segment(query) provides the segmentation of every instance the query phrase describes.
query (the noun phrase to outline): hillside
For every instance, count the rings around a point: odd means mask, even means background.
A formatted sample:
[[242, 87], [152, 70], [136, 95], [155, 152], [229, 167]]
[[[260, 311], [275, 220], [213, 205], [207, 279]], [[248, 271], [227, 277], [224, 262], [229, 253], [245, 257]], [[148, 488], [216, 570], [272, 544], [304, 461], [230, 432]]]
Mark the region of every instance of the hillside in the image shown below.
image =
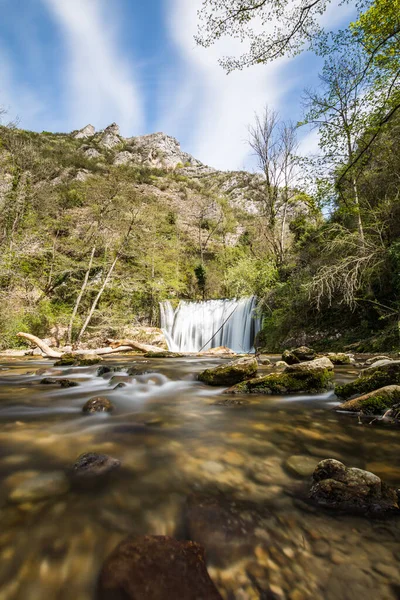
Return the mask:
[[[0, 128], [0, 214], [2, 255], [0, 261], [0, 328], [3, 347], [15, 344], [15, 332], [25, 330], [46, 337], [55, 329], [64, 335], [78, 296], [87, 275], [87, 284], [74, 321], [73, 336], [78, 333], [98, 292], [107, 278], [106, 284], [87, 331], [91, 338], [123, 335], [130, 326], [141, 324], [154, 325], [158, 324], [158, 304], [160, 300], [184, 298], [191, 299], [229, 297], [263, 293], [276, 276], [276, 268], [265, 253], [269, 230], [261, 218], [263, 211], [262, 197], [264, 181], [260, 175], [243, 172], [222, 172], [205, 165], [181, 149], [179, 141], [162, 133], [124, 139], [115, 123], [97, 133], [91, 125], [69, 134], [37, 133], [4, 127]], [[286, 246], [291, 242], [290, 223], [305, 215], [315, 219], [306, 201], [299, 197], [289, 210], [283, 226]], [[112, 272], [106, 276], [116, 259]]]

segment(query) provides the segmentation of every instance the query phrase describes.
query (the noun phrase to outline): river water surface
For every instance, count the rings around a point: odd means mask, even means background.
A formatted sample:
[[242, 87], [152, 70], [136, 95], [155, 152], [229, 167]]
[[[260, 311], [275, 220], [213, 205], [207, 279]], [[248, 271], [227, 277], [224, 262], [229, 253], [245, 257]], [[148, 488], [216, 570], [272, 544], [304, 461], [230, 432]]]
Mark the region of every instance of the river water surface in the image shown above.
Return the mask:
[[[287, 464], [294, 455], [306, 471], [323, 458], [334, 457], [351, 466], [370, 469], [390, 484], [400, 487], [400, 435], [398, 429], [358, 423], [357, 417], [332, 412], [336, 399], [333, 392], [315, 396], [270, 397], [251, 395], [243, 406], [224, 406], [217, 403], [230, 397], [196, 381], [196, 373], [222, 360], [196, 358], [149, 360], [134, 356], [109, 358], [101, 364], [115, 367], [117, 371], [97, 377], [97, 367], [55, 368], [50, 360], [0, 358], [0, 600], [93, 600], [97, 576], [105, 558], [127, 534], [170, 535], [179, 538], [193, 537], [194, 531], [207, 552], [209, 572], [225, 600], [301, 600], [310, 598], [323, 600], [400, 599], [400, 520], [373, 520], [325, 512], [310, 505], [306, 499], [311, 476], [296, 474]], [[73, 490], [45, 501], [14, 504], [8, 499], [11, 492], [25, 477], [68, 469], [80, 454], [90, 451], [104, 453], [121, 460], [121, 468], [104, 487], [94, 490]], [[187, 515], [188, 497], [195, 506], [196, 499], [210, 494], [216, 498], [213, 519], [196, 522], [196, 510]], [[116, 408], [112, 414], [82, 415], [82, 406], [90, 397], [107, 396]], [[257, 515], [257, 528], [240, 530], [231, 522], [227, 506], [233, 507], [248, 524]], [[64, 389], [39, 383], [45, 376], [74, 379], [80, 386]], [[335, 375], [339, 381], [355, 377], [354, 367], [341, 367]]]

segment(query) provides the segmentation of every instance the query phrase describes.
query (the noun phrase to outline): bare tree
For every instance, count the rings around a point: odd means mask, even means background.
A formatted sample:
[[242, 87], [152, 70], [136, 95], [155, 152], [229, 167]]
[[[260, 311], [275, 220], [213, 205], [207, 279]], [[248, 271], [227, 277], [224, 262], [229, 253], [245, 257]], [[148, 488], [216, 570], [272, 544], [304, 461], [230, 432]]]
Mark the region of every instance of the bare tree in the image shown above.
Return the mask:
[[88, 267], [86, 271], [84, 280], [82, 284], [81, 289], [77, 298], [71, 317], [69, 323], [68, 328], [67, 339], [69, 345], [72, 341], [72, 330], [73, 324], [83, 296], [87, 286], [93, 262], [96, 246], [93, 246], [89, 262]]
[[296, 132], [296, 125], [291, 122], [280, 121], [278, 113], [266, 106], [262, 116], [256, 115], [255, 124], [249, 127], [250, 138], [249, 143], [258, 161], [258, 166], [265, 176], [265, 183], [261, 200], [263, 207], [263, 214], [267, 222], [269, 233], [271, 249], [278, 263], [282, 263], [285, 252], [285, 230], [289, 205], [295, 195], [296, 163], [296, 154], [298, 147]]

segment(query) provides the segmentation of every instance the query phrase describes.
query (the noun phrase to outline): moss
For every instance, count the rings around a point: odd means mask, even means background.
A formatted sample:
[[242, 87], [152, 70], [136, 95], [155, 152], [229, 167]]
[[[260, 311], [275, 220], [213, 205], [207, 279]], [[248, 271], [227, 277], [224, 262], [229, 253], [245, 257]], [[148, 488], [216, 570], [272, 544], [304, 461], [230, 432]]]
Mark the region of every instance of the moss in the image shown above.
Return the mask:
[[258, 379], [253, 379], [238, 385], [232, 390], [236, 393], [282, 394], [306, 392], [307, 393], [316, 393], [330, 389], [333, 377], [333, 373], [325, 369], [314, 369], [310, 371], [291, 373], [274, 373]]
[[347, 365], [351, 364], [351, 360], [349, 355], [342, 353], [328, 353], [328, 357], [334, 365]]
[[56, 362], [54, 366], [88, 366], [97, 364], [102, 361], [101, 357], [94, 355], [78, 355], [74, 354], [66, 353]]
[[199, 374], [198, 379], [203, 382], [209, 385], [216, 386], [234, 385], [255, 375], [258, 367], [256, 359], [239, 359], [217, 367], [216, 368], [208, 369]]
[[165, 351], [161, 351], [159, 352], [148, 352], [144, 354], [145, 359], [146, 358], [179, 358], [183, 356], [183, 354], [179, 353]]
[[358, 412], [368, 415], [374, 415], [381, 414], [394, 406], [400, 402], [400, 386], [393, 385], [379, 389], [366, 395], [347, 401], [338, 407], [337, 410], [341, 411]]
[[370, 374], [363, 375], [354, 381], [344, 385], [335, 386], [335, 392], [338, 397], [344, 399], [348, 399], [353, 396], [365, 394], [383, 387], [390, 385], [400, 385], [400, 370], [395, 368], [377, 370]]

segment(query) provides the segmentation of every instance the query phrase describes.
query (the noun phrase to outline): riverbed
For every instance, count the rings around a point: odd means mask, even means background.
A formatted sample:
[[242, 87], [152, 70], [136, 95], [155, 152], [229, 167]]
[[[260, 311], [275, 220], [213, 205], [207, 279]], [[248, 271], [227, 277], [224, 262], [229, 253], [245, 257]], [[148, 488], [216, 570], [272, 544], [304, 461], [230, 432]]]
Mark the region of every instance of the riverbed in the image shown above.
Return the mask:
[[[400, 436], [397, 428], [362, 424], [353, 416], [332, 411], [337, 402], [333, 392], [310, 396], [245, 396], [243, 405], [221, 405], [220, 401], [240, 398], [221, 394], [221, 388], [210, 388], [196, 381], [197, 372], [223, 362], [219, 358], [146, 359], [134, 356], [114, 357], [101, 362], [116, 370], [98, 376], [96, 366], [56, 368], [50, 360], [0, 357], [0, 600], [93, 600], [98, 573], [105, 558], [126, 535], [168, 535], [183, 539], [196, 535], [207, 552], [209, 573], [225, 600], [277, 599], [282, 600], [400, 599], [400, 521], [396, 519], [379, 520], [330, 513], [314, 507], [307, 499], [313, 465], [327, 457], [339, 459], [347, 465], [371, 470], [392, 486], [400, 487]], [[94, 489], [75, 489], [39, 502], [11, 503], [8, 497], [23, 479], [45, 473], [66, 472], [82, 452], [102, 452], [121, 461], [121, 468], [105, 486]], [[81, 410], [88, 398], [105, 395], [115, 407], [111, 414], [84, 415]], [[199, 512], [187, 510], [199, 499], [210, 496], [215, 499], [212, 523], [193, 522]], [[241, 532], [229, 523], [232, 505], [244, 520], [258, 525]], [[47, 377], [68, 378], [80, 385], [66, 389], [39, 383]], [[336, 368], [336, 381], [350, 380], [358, 374], [353, 366]]]

